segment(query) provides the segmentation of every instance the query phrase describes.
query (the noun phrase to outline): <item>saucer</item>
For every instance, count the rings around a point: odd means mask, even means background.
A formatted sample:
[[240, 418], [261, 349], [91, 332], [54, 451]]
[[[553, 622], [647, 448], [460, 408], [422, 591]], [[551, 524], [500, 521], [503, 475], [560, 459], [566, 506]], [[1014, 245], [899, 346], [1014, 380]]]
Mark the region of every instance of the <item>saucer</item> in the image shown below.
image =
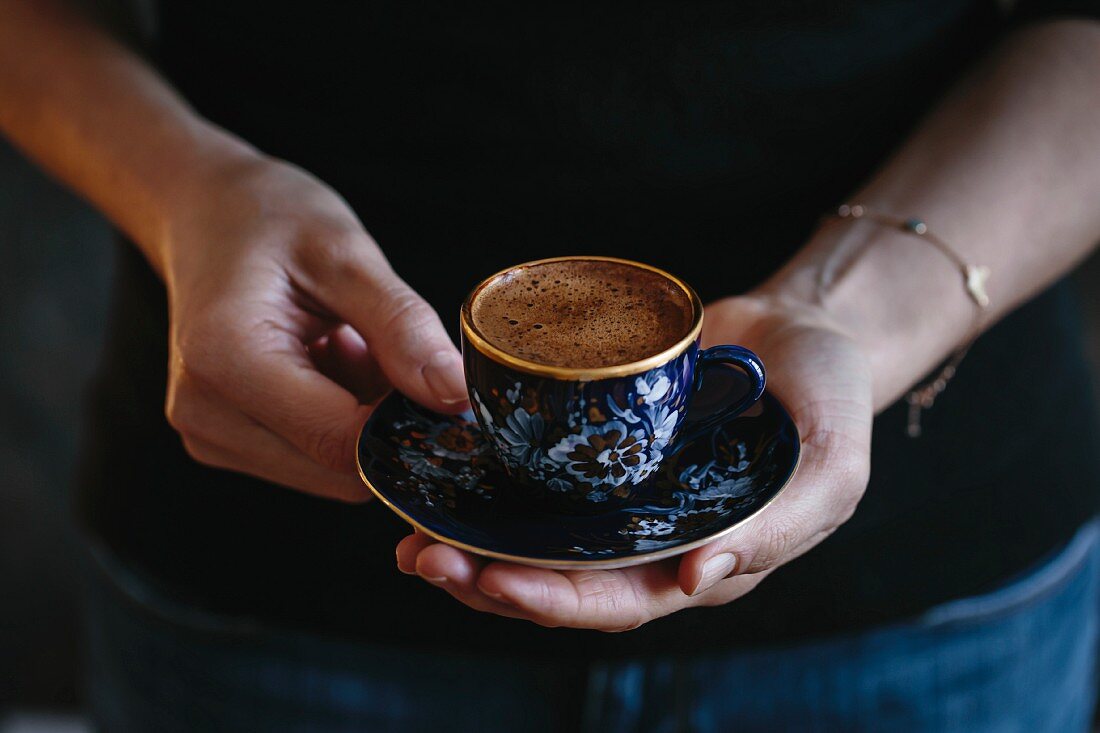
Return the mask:
[[[678, 454], [666, 457], [657, 474], [639, 488], [626, 503], [608, 507], [606, 511], [579, 516], [556, 513], [536, 506], [509, 480], [470, 412], [453, 417], [428, 411], [395, 392], [380, 403], [360, 433], [357, 456], [360, 475], [372, 492], [406, 522], [443, 543], [483, 556], [528, 565], [552, 568], [620, 568], [681, 554], [724, 535], [763, 509], [781, 492], [795, 472], [801, 454], [798, 431], [785, 408], [768, 392], [751, 409], [685, 446]], [[748, 390], [748, 380], [735, 369], [715, 369], [694, 399], [688, 417], [713, 413], [717, 406], [736, 399]]]

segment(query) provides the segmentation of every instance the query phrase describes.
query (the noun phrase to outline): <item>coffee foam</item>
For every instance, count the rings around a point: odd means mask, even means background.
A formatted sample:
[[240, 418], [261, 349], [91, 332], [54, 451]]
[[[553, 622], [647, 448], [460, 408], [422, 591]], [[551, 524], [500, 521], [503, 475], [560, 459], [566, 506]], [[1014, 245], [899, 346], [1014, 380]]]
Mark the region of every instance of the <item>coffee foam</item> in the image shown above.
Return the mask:
[[620, 263], [596, 260], [566, 260], [516, 268], [492, 280], [477, 295], [471, 306], [472, 321], [478, 332], [495, 347], [524, 360], [548, 366], [594, 368], [626, 364], [662, 352], [674, 345], [690, 332], [694, 311], [690, 297], [672, 281], [650, 270]]

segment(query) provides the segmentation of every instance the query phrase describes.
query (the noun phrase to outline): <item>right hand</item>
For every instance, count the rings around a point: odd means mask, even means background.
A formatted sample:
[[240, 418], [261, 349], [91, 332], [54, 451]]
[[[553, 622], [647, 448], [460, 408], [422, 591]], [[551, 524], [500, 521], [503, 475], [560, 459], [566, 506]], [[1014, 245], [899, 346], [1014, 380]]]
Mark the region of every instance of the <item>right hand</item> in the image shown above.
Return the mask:
[[190, 455], [202, 464], [242, 472], [316, 495], [351, 502], [365, 501], [370, 495], [355, 473], [356, 438], [373, 404], [392, 387], [433, 410], [455, 413], [468, 407], [461, 358], [433, 309], [396, 274], [346, 203], [332, 190], [303, 171], [280, 161], [258, 158], [216, 174], [178, 198], [152, 258], [167, 284], [170, 319], [169, 363], [166, 414]]

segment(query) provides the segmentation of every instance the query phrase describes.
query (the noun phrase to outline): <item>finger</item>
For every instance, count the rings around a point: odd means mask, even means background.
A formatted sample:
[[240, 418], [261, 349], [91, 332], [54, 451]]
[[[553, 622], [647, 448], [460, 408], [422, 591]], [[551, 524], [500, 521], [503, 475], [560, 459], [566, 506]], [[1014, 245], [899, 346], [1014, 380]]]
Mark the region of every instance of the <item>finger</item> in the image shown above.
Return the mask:
[[747, 594], [758, 586], [773, 570], [769, 570], [750, 575], [738, 575], [720, 581], [707, 590], [691, 597], [688, 603], [692, 606], [717, 606], [729, 603]]
[[453, 582], [474, 582], [485, 564], [484, 560], [471, 553], [467, 553], [434, 540], [420, 552], [416, 560], [416, 572], [427, 581], [447, 580]]
[[456, 413], [466, 409], [468, 399], [460, 356], [433, 308], [396, 275], [377, 247], [364, 232], [347, 232], [304, 248], [300, 263], [309, 293], [363, 335], [381, 367], [395, 388], [417, 402], [437, 411]]
[[681, 589], [689, 595], [699, 594], [726, 577], [763, 572], [794, 559], [820, 542], [852, 515], [866, 479], [866, 455], [862, 448], [850, 446], [824, 434], [809, 435], [803, 445], [804, 456], [798, 472], [784, 492], [764, 511], [722, 539], [685, 554], [681, 559], [678, 576]]
[[701, 593], [722, 579], [736, 575], [756, 573], [793, 558], [795, 550], [833, 524], [831, 519], [816, 515], [811, 511], [818, 501], [807, 496], [806, 487], [792, 485], [764, 512], [743, 525], [728, 536], [682, 556], [678, 573], [679, 585], [685, 594], [694, 595]]
[[[698, 594], [730, 574], [758, 573], [791, 560], [817, 544], [852, 515], [868, 479], [872, 419], [869, 366], [854, 346], [847, 346], [847, 336], [833, 330], [803, 325], [796, 329], [768, 328], [747, 335], [749, 343], [769, 364], [769, 391], [785, 403], [802, 435], [802, 462], [788, 487], [769, 508], [724, 538], [683, 556], [678, 579], [684, 592]], [[727, 329], [737, 329], [737, 323], [719, 323], [719, 339]]]
[[648, 621], [684, 607], [687, 600], [678, 586], [675, 563], [666, 561], [617, 570], [557, 571], [498, 562], [491, 563], [481, 573], [477, 584], [482, 592], [493, 597], [498, 596], [526, 614], [533, 621], [545, 626], [564, 626], [612, 631], [630, 630]]
[[417, 558], [421, 550], [437, 541], [422, 532], [414, 532], [401, 540], [396, 547], [396, 558], [398, 569], [405, 574], [413, 575], [417, 574], [416, 566]]
[[492, 613], [511, 618], [526, 618], [522, 611], [511, 606], [502, 598], [494, 598], [482, 592], [477, 585], [477, 580], [486, 561], [470, 553], [466, 553], [442, 543], [434, 542], [422, 549], [418, 554], [416, 562], [416, 573], [427, 581], [444, 590], [457, 600], [475, 610]]
[[177, 365], [171, 384], [184, 388], [191, 386], [219, 395], [249, 417], [283, 438], [319, 465], [353, 476], [358, 433], [370, 412], [354, 395], [318, 371], [297, 334], [267, 319], [251, 325], [242, 319], [241, 323], [223, 327], [232, 329], [227, 336], [224, 331], [210, 341], [215, 345], [182, 351], [192, 353], [189, 363]]
[[238, 410], [197, 390], [190, 390], [186, 399], [168, 405], [169, 420], [179, 433], [189, 454], [200, 463], [217, 468], [245, 473], [278, 484], [323, 497], [359, 504], [372, 498], [370, 492], [356, 476], [319, 465], [300, 452], [296, 447], [252, 420]]
[[310, 345], [309, 353], [317, 367], [323, 374], [350, 391], [364, 404], [374, 404], [389, 392], [392, 387], [363, 338], [352, 328], [346, 324], [341, 324]]
[[563, 626], [616, 632], [633, 629], [649, 621], [692, 606], [712, 606], [727, 603], [748, 593], [766, 577], [768, 572], [721, 581], [707, 591], [693, 597], [685, 596], [677, 586], [674, 560], [611, 571], [560, 572], [501, 563], [490, 564], [482, 571], [477, 584], [482, 593], [506, 602], [528, 620], [550, 627]]
[[[255, 459], [222, 447], [193, 438], [183, 440], [190, 456], [198, 462], [213, 468], [238, 472], [262, 479], [270, 483], [319, 497], [354, 504], [361, 504], [371, 500], [374, 496], [357, 478], [338, 473], [317, 465], [303, 455], [281, 456], [272, 455], [269, 459]], [[297, 452], [295, 448], [283, 442], [286, 450]], [[267, 436], [279, 438], [268, 431]]]

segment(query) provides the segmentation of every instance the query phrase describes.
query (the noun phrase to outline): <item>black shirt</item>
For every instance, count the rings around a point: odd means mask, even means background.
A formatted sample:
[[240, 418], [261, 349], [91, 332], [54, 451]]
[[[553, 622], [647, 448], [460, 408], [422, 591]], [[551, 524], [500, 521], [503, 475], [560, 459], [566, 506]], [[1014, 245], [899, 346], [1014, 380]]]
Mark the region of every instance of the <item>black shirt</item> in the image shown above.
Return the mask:
[[[706, 300], [746, 290], [772, 272], [806, 240], [819, 216], [865, 180], [952, 82], [1002, 35], [1010, 23], [992, 3], [949, 0], [746, 2], [527, 3], [335, 2], [306, 4], [165, 0], [156, 57], [163, 70], [202, 113], [266, 150], [312, 170], [346, 197], [402, 276], [454, 324], [465, 291], [488, 273], [520, 261], [573, 252], [618, 255], [653, 263], [685, 277]], [[720, 608], [688, 610], [621, 636], [544, 628], [469, 611], [438, 590], [396, 572], [393, 549], [408, 529], [382, 506], [333, 503], [192, 463], [162, 416], [167, 339], [164, 289], [138, 254], [125, 247], [120, 260], [112, 333], [94, 404], [79, 510], [87, 528], [123, 560], [175, 599], [215, 612], [361, 640], [509, 651], [605, 654], [716, 648], [817, 635], [897, 619], [1000, 582], [1059, 545], [1095, 511], [1100, 478], [1097, 438], [1072, 296], [1059, 284], [996, 326], [976, 344], [950, 388], [924, 417], [925, 437], [905, 438], [903, 409], [896, 405], [876, 419], [870, 488], [853, 518], [822, 545], [778, 571], [746, 598]], [[1049, 4], [1020, 12], [1053, 12]]]

